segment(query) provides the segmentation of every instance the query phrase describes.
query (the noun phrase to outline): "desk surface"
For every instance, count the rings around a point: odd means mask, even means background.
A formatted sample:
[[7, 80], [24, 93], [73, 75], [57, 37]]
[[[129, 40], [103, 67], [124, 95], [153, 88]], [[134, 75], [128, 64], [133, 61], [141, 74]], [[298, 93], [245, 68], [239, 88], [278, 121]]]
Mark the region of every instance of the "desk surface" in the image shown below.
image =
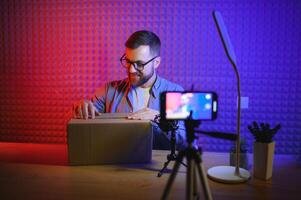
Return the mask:
[[[153, 151], [153, 162], [149, 164], [129, 165], [67, 166], [16, 163], [0, 161], [0, 198], [5, 199], [107, 199], [160, 199], [170, 173], [166, 173], [160, 178], [157, 177], [158, 170], [160, 170], [166, 158], [168, 151]], [[295, 157], [291, 156], [277, 155], [274, 164], [274, 169], [273, 178], [268, 181], [263, 181], [253, 178], [249, 182], [242, 184], [231, 185], [213, 182], [209, 179], [209, 183], [212, 193], [214, 199], [300, 199], [301, 192], [297, 184], [301, 177], [301, 169], [297, 166]], [[169, 199], [185, 199], [185, 182], [186, 178], [185, 167], [181, 167], [174, 184]], [[217, 153], [205, 152], [203, 155], [204, 164], [206, 169], [213, 166], [222, 165], [228, 165], [228, 154], [224, 153]], [[171, 169], [174, 163], [171, 163], [168, 168]], [[203, 198], [201, 193], [201, 200]]]

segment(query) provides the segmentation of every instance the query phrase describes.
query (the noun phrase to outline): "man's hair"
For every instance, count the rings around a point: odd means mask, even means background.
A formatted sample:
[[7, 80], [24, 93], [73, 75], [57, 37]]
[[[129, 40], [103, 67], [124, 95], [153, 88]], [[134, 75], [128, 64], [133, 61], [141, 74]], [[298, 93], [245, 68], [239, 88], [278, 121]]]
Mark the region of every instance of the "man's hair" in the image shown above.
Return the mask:
[[160, 55], [160, 51], [161, 43], [159, 37], [154, 33], [150, 31], [143, 30], [139, 30], [141, 31], [134, 32], [128, 39], [125, 44], [126, 47], [131, 49], [135, 49], [142, 45], [148, 45], [150, 48], [150, 53], [153, 55], [159, 56]]

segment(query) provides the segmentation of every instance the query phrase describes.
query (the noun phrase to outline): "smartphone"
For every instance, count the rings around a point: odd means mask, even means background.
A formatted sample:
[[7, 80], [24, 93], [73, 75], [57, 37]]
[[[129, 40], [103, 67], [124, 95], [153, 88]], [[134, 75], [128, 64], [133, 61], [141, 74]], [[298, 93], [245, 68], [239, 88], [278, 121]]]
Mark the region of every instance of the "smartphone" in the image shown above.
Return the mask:
[[216, 119], [217, 115], [217, 94], [214, 92], [188, 92], [169, 91], [161, 93], [160, 98], [160, 114], [163, 119], [170, 120], [186, 120], [189, 116], [192, 111], [192, 120], [212, 120]]

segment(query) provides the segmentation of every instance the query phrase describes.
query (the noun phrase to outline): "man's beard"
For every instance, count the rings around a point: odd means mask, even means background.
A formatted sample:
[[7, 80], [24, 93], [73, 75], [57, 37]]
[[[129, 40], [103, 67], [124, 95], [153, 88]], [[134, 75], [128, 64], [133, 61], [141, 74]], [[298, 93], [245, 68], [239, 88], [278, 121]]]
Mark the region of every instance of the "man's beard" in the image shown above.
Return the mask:
[[[130, 73], [128, 75], [130, 81], [133, 86], [138, 87], [139, 87], [146, 83], [154, 74], [154, 69], [152, 66], [152, 70], [151, 73], [147, 74], [149, 75], [144, 75], [140, 72]], [[138, 76], [135, 78], [139, 77], [139, 79], [137, 80], [132, 80], [130, 76], [132, 75], [133, 76]]]

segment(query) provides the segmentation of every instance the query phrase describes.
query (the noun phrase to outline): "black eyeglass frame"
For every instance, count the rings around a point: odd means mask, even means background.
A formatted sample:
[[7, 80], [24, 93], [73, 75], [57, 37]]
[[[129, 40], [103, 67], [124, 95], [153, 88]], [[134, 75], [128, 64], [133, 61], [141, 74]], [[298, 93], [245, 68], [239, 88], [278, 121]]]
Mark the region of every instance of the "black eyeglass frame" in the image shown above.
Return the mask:
[[136, 70], [140, 72], [142, 72], [143, 71], [145, 66], [151, 62], [156, 58], [160, 56], [156, 56], [151, 59], [145, 63], [141, 64], [137, 64], [137, 62], [133, 62], [128, 60], [125, 56], [125, 54], [122, 54], [124, 55], [120, 58], [120, 62], [123, 67], [128, 68], [130, 68], [126, 65], [124, 65], [123, 60], [124, 60], [129, 64], [130, 64], [129, 66], [133, 65], [135, 69]]

